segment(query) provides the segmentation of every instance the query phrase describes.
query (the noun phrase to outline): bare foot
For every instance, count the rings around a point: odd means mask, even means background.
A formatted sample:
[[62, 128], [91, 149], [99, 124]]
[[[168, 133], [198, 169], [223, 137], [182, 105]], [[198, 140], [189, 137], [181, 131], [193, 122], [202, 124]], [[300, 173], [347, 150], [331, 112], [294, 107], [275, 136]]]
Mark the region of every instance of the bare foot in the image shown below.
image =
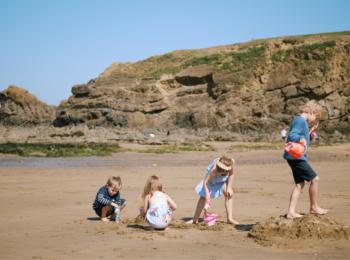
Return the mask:
[[152, 227], [145, 227], [144, 229], [148, 231], [153, 231], [156, 230]]
[[195, 223], [194, 220], [192, 220], [194, 219], [190, 220], [185, 223], [190, 224], [198, 223], [198, 219]]
[[310, 213], [313, 214], [324, 215], [328, 213], [329, 211], [330, 210], [326, 210], [319, 207], [312, 209], [310, 209]]
[[300, 218], [304, 216], [296, 213], [290, 213], [286, 215], [286, 216], [287, 219]]
[[110, 221], [106, 218], [108, 217], [101, 217], [101, 221], [105, 221], [103, 222]]
[[228, 224], [232, 224], [237, 225], [240, 223], [236, 221], [235, 221], [232, 219], [228, 219], [227, 222]]
[[165, 227], [164, 230], [165, 231], [169, 230], [170, 228], [169, 227]]

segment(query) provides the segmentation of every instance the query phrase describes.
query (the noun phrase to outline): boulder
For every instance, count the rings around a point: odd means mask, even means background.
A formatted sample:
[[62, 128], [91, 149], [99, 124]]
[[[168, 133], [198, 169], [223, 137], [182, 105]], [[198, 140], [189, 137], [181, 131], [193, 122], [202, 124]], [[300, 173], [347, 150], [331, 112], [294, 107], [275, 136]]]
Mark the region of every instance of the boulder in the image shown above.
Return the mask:
[[288, 86], [280, 90], [282, 91], [282, 92], [285, 96], [285, 97], [289, 98], [298, 96], [298, 92], [296, 86], [294, 85], [290, 85], [292, 86]]
[[37, 99], [34, 95], [30, 94], [27, 90], [17, 87], [13, 85], [10, 85], [9, 88], [1, 92], [0, 93], [0, 101], [1, 105], [0, 110], [0, 124], [6, 125], [23, 126], [46, 125], [50, 125], [55, 118], [56, 110], [57, 106], [50, 106], [43, 102]]
[[285, 65], [270, 73], [270, 75], [267, 84], [267, 91], [271, 91], [276, 89], [280, 89], [285, 87], [289, 85], [293, 85], [299, 82], [299, 81], [294, 75], [295, 67], [291, 65]]

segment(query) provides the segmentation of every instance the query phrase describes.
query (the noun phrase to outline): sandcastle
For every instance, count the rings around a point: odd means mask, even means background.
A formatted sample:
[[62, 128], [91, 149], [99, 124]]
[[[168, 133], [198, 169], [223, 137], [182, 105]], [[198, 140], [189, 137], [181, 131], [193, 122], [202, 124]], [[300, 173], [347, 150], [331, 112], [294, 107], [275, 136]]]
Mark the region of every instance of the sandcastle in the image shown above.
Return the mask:
[[254, 238], [254, 241], [264, 246], [279, 245], [278, 241], [284, 243], [287, 241], [300, 240], [307, 241], [324, 239], [333, 240], [331, 241], [344, 239], [345, 240], [349, 239], [350, 235], [350, 229], [339, 222], [333, 220], [328, 217], [309, 214], [301, 218], [288, 219], [283, 216], [277, 217], [272, 217], [265, 222], [256, 224], [248, 233], [248, 237]]

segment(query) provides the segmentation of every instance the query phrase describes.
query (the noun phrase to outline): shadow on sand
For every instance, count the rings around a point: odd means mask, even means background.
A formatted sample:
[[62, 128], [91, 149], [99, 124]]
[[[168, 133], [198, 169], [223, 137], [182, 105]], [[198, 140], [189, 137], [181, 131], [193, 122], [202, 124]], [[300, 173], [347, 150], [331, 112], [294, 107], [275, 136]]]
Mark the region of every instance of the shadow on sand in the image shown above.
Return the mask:
[[94, 221], [99, 221], [102, 219], [99, 217], [89, 217], [91, 218], [87, 218], [87, 220]]
[[236, 225], [234, 228], [239, 231], [250, 231], [253, 227], [253, 226], [257, 224], [238, 224], [240, 225]]
[[[185, 222], [186, 222], [193, 219], [193, 217], [189, 218], [184, 218], [180, 219]], [[199, 223], [204, 221], [203, 218], [199, 218], [198, 221]]]

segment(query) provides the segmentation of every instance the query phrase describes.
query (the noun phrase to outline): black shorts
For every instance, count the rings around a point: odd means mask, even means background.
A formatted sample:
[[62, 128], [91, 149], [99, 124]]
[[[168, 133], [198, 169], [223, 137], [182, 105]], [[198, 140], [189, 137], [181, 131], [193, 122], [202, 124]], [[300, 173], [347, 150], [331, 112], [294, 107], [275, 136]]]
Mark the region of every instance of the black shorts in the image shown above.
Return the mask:
[[[100, 204], [97, 208], [94, 208], [96, 214], [100, 217], [101, 217], [102, 209], [103, 208], [107, 206], [108, 205], [104, 205]], [[114, 207], [111, 206], [110, 210], [107, 212], [106, 217], [108, 217], [115, 211]], [[125, 199], [121, 199], [121, 205], [123, 205], [126, 200]]]
[[308, 182], [312, 181], [317, 175], [306, 161], [300, 160], [287, 160], [288, 163], [292, 170], [293, 174], [294, 180], [296, 184], [304, 182], [305, 180]]

